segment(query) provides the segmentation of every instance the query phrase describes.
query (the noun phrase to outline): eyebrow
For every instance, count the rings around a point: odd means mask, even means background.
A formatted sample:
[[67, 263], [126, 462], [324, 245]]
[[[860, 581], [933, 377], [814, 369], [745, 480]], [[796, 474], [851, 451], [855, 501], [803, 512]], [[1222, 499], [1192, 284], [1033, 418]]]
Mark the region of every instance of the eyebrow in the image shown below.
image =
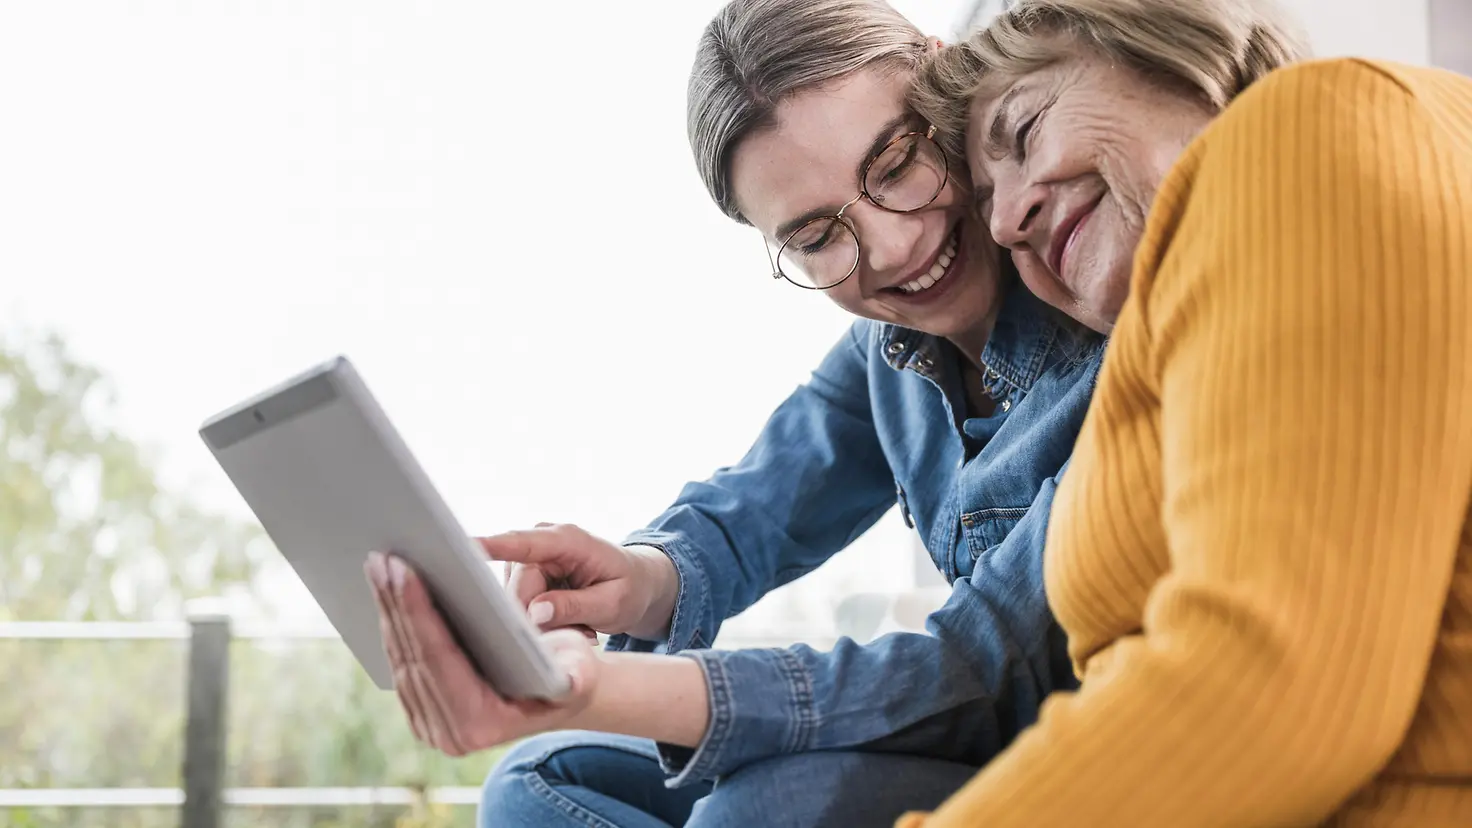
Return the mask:
[[988, 152], [999, 153], [1005, 153], [1008, 146], [1009, 123], [1011, 115], [1011, 107], [1014, 100], [1024, 89], [1022, 85], [1014, 85], [1003, 97], [994, 112], [993, 119], [986, 136], [986, 148]]
[[[904, 112], [881, 127], [868, 149], [857, 164], [855, 175], [856, 179], [862, 181], [868, 164], [892, 141], [907, 127], [913, 123], [915, 115], [909, 112]], [[781, 224], [776, 231], [776, 237], [780, 242], [809, 222], [816, 219], [834, 215], [838, 208], [834, 206], [825, 206], [810, 210]]]

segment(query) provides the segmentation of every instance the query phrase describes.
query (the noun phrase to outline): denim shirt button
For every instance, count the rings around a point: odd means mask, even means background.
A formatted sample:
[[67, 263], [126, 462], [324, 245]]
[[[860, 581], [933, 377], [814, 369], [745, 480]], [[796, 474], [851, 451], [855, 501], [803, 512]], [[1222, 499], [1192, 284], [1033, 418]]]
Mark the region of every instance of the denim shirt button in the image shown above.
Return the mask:
[[999, 379], [999, 374], [993, 369], [989, 367], [985, 370], [985, 379], [996, 381], [995, 380]]
[[1005, 413], [1010, 410], [1011, 404], [1010, 399], [1003, 399], [1001, 402], [1001, 410]]
[[887, 351], [890, 355], [897, 355], [905, 351], [905, 344], [900, 342], [893, 342], [888, 346]]

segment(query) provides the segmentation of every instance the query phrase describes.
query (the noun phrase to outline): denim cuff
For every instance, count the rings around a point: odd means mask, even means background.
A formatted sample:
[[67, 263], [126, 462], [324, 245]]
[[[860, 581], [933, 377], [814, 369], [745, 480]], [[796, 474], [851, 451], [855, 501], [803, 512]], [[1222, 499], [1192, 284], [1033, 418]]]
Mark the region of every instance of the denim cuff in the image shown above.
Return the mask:
[[670, 558], [677, 572], [678, 588], [667, 639], [662, 642], [634, 638], [626, 634], [611, 635], [605, 645], [605, 650], [673, 654], [687, 649], [709, 647], [707, 636], [701, 627], [701, 618], [709, 614], [710, 596], [709, 581], [699, 557], [682, 537], [672, 533], [642, 530], [631, 535], [623, 541], [623, 546], [645, 546], [657, 548]]
[[754, 761], [805, 750], [816, 726], [812, 680], [799, 658], [788, 649], [736, 650], [732, 651], [698, 650], [679, 655], [699, 662], [707, 680], [710, 717], [706, 733], [695, 750], [658, 742], [661, 767], [673, 777], [665, 782], [673, 789], [697, 781], [716, 779]]

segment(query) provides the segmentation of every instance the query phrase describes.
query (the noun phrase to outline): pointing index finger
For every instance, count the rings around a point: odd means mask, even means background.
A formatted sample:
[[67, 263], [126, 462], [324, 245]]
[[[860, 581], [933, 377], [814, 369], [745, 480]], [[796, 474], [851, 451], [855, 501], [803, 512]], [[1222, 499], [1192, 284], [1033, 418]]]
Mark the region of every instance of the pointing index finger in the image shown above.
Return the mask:
[[567, 538], [549, 527], [529, 530], [517, 530], [489, 537], [480, 538], [479, 542], [486, 555], [493, 560], [533, 564], [546, 563], [562, 557], [566, 552]]

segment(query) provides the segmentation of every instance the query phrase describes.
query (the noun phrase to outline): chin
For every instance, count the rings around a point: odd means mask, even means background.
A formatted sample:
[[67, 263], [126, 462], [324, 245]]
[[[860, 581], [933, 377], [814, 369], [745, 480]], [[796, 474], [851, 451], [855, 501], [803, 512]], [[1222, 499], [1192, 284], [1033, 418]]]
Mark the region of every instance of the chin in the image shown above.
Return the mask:
[[945, 303], [934, 308], [916, 327], [931, 335], [946, 338], [962, 337], [969, 331], [985, 323], [988, 316], [995, 314], [1001, 298], [1001, 278], [995, 270], [985, 269], [973, 269], [958, 275], [965, 279], [964, 283], [957, 284], [955, 293], [947, 298]]
[[1105, 312], [1110, 296], [1115, 292], [1112, 286], [1121, 283], [1121, 273], [1124, 279], [1123, 284], [1128, 284], [1128, 268], [1121, 269], [1118, 264], [1097, 259], [1086, 259], [1078, 262], [1076, 266], [1065, 269], [1066, 276], [1054, 277], [1067, 295], [1070, 304], [1083, 309], [1091, 316]]
[[1107, 333], [1114, 325], [1129, 294], [1132, 272], [1132, 262], [1125, 262], [1100, 278], [1082, 298], [1087, 304], [1091, 312], [1103, 326], [1102, 332]]

